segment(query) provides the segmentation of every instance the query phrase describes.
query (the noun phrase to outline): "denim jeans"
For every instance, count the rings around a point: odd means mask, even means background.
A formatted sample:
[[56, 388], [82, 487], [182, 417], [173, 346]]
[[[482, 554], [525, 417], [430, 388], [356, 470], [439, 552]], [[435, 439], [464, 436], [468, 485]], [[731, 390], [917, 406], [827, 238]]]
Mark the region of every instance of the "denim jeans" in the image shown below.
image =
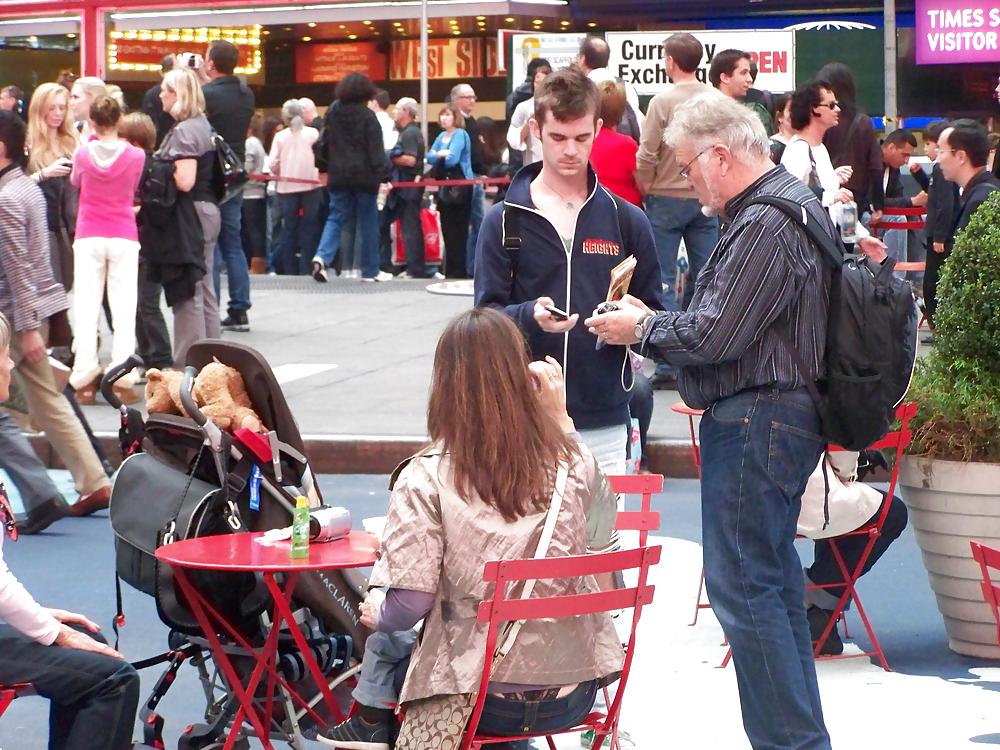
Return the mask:
[[137, 672], [125, 661], [92, 652], [56, 646], [44, 646], [29, 639], [10, 626], [0, 624], [0, 683], [31, 682], [38, 694], [50, 700], [49, 731], [49, 750], [125, 750], [130, 747], [139, 697], [140, 681]]
[[[883, 554], [894, 540], [898, 538], [907, 525], [908, 513], [905, 504], [898, 497], [893, 497], [882, 529], [862, 570], [861, 575], [867, 573]], [[815, 541], [814, 562], [805, 572], [808, 583], [821, 585], [843, 581], [843, 576], [834, 558], [830, 544], [825, 540]], [[837, 544], [848, 570], [853, 571], [869, 541], [867, 534], [842, 538]], [[807, 589], [806, 600], [808, 604], [829, 611], [834, 610], [844, 590], [843, 586], [818, 589]], [[866, 524], [874, 522], [882, 511], [882, 506]], [[850, 598], [848, 598], [845, 609], [850, 607]]]
[[803, 490], [824, 449], [818, 414], [807, 390], [783, 391], [767, 387], [744, 391], [716, 402], [703, 416], [700, 429], [702, 452], [702, 516], [705, 583], [712, 606], [732, 647], [744, 726], [752, 747], [758, 750], [829, 750], [831, 746], [823, 717], [804, 602], [804, 576], [794, 542]]
[[219, 207], [221, 226], [215, 250], [214, 271], [214, 284], [216, 299], [221, 304], [221, 265], [225, 263], [229, 296], [228, 303], [228, 311], [245, 311], [251, 308], [249, 271], [246, 256], [243, 250], [241, 233], [243, 194], [239, 193]]
[[347, 224], [356, 221], [360, 226], [362, 248], [361, 271], [363, 277], [370, 278], [377, 276], [379, 269], [379, 221], [376, 195], [372, 193], [338, 190], [330, 190], [330, 196], [328, 217], [314, 258], [323, 262], [324, 266], [331, 266], [341, 244], [341, 230]]
[[0, 466], [10, 477], [21, 497], [26, 514], [17, 518], [23, 520], [40, 505], [52, 499], [60, 497], [60, 493], [49, 475], [46, 467], [37, 456], [20, 427], [9, 413], [4, 411], [0, 413]]
[[[592, 709], [598, 689], [596, 681], [581, 683], [575, 690], [565, 697], [536, 701], [517, 700], [512, 696], [501, 697], [491, 694], [486, 695], [483, 712], [477, 730], [477, 734], [501, 737], [525, 734], [540, 734], [564, 730], [579, 725]], [[504, 748], [512, 750], [530, 747], [529, 740], [486, 746], [492, 748]]]
[[[705, 216], [701, 211], [701, 204], [695, 199], [650, 195], [645, 198], [645, 210], [652, 226], [657, 255], [660, 264], [664, 309], [670, 311], [685, 309], [693, 294], [694, 283], [718, 241], [718, 219]], [[689, 263], [689, 280], [686, 284], [684, 298], [678, 303], [676, 293], [677, 256], [681, 239], [685, 242]], [[662, 361], [656, 365], [656, 373], [668, 373], [674, 368]]]
[[277, 199], [283, 227], [273, 261], [275, 269], [279, 274], [292, 275], [299, 275], [307, 273], [319, 240], [318, 210], [324, 196], [321, 188], [313, 190], [289, 193], [278, 193]]
[[390, 633], [375, 631], [367, 638], [357, 685], [351, 696], [360, 704], [374, 708], [395, 708], [398, 702], [399, 691], [406, 673], [417, 638], [417, 630], [409, 630]]
[[[882, 239], [886, 246], [888, 256], [893, 258], [898, 262], [905, 262], [908, 258], [907, 249], [909, 232], [905, 230], [886, 230]], [[901, 216], [886, 215], [882, 217], [882, 221], [888, 223], [902, 223], [907, 221], [909, 217]], [[894, 272], [898, 278], [904, 278], [906, 274], [903, 272]]]
[[466, 272], [470, 278], [474, 276], [475, 255], [480, 229], [485, 216], [485, 187], [481, 184], [475, 184], [473, 188], [469, 218], [469, 229], [466, 244]]

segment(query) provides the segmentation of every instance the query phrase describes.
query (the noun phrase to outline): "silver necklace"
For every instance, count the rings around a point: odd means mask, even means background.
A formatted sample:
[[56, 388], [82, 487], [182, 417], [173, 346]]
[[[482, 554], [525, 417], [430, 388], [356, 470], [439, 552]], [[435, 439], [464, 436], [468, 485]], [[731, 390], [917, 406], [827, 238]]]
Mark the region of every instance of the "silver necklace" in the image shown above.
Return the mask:
[[576, 208], [576, 204], [570, 200], [564, 195], [553, 187], [548, 183], [542, 179], [543, 184], [551, 191], [557, 195], [565, 204], [565, 208], [569, 210], [573, 210]]

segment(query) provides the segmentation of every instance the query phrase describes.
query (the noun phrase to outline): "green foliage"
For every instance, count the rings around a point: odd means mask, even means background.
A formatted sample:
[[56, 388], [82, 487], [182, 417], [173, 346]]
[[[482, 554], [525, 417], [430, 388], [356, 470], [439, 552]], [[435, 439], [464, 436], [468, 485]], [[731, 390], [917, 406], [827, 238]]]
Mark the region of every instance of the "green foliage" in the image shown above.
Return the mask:
[[966, 461], [1000, 461], [1000, 192], [996, 192], [976, 211], [968, 225], [957, 237], [952, 254], [945, 264], [938, 285], [938, 306], [935, 318], [935, 348], [919, 365], [907, 399], [919, 402], [911, 452], [946, 459]]

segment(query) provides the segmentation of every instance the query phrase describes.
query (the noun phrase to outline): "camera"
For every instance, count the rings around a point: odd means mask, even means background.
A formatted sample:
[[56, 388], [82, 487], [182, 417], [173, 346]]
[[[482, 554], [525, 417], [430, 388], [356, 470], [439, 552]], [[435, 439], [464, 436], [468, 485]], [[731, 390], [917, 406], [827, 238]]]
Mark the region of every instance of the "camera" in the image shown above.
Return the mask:
[[203, 58], [201, 54], [190, 52], [183, 52], [177, 54], [175, 58], [175, 66], [180, 68], [185, 67], [190, 68], [197, 71], [202, 66]]

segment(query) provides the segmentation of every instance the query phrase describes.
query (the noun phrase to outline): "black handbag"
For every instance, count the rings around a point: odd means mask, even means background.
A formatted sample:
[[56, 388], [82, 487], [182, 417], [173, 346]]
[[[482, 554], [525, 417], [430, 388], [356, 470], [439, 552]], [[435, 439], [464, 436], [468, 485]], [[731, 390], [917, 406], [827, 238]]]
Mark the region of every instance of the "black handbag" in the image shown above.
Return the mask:
[[217, 132], [212, 131], [212, 142], [215, 148], [216, 159], [213, 172], [212, 182], [220, 205], [226, 202], [240, 193], [249, 179], [244, 163], [236, 154], [227, 142]]
[[[472, 186], [443, 185], [438, 187], [437, 200], [440, 205], [450, 207], [459, 207], [471, 201], [472, 191]], [[462, 180], [466, 179], [460, 164], [449, 168], [444, 167], [445, 161], [442, 157], [435, 165], [434, 174], [434, 179], [441, 180]]]

